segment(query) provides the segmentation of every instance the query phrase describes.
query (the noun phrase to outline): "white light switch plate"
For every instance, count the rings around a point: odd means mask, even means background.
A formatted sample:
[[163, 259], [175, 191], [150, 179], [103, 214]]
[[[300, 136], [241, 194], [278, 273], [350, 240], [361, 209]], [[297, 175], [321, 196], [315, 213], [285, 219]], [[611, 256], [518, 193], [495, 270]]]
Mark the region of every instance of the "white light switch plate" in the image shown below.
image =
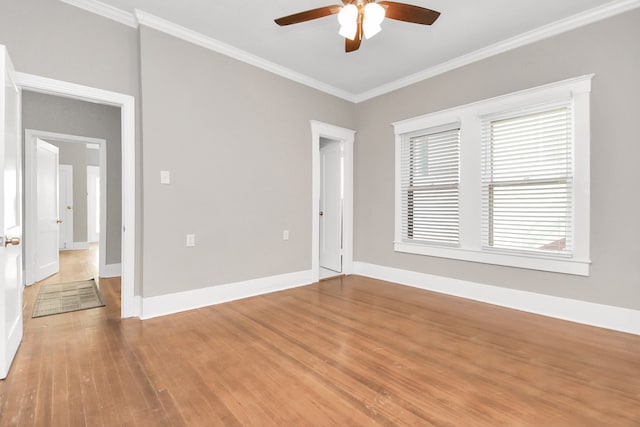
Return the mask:
[[186, 237], [186, 246], [189, 247], [194, 247], [195, 245], [195, 235], [193, 234], [187, 234]]
[[170, 184], [170, 172], [168, 171], [160, 171], [160, 183], [163, 184]]

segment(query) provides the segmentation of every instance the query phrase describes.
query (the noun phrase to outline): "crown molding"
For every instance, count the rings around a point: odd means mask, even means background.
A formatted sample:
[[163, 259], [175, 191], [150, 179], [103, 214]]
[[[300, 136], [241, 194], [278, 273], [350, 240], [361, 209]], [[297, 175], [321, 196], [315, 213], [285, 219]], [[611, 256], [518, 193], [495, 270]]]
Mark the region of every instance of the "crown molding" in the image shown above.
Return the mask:
[[133, 14], [96, 0], [59, 0], [62, 2], [79, 8], [115, 21], [133, 28], [137, 28], [138, 24]]
[[359, 94], [355, 96], [354, 103], [359, 103], [385, 94], [464, 66], [556, 35], [623, 13], [631, 10], [640, 7], [640, 0], [618, 0], [549, 24], [478, 50], [442, 63], [438, 65]]
[[327, 84], [217, 40], [148, 13], [137, 9], [132, 14], [96, 0], [59, 0], [66, 3], [134, 28], [141, 24], [154, 29], [230, 57], [323, 92], [354, 103], [360, 103], [484, 59], [539, 41], [640, 7], [640, 0], [617, 0], [541, 27], [464, 55], [359, 94], [354, 94]]
[[115, 21], [136, 29], [141, 24], [197, 45], [230, 57], [315, 89], [351, 102], [355, 102], [355, 94], [342, 90], [300, 73], [294, 71], [207, 36], [141, 10], [135, 9], [134, 13], [130, 13], [99, 1], [100, 0], [59, 0], [62, 2]]
[[176, 24], [143, 11], [136, 9], [134, 13], [138, 23], [194, 44], [254, 66], [296, 82], [351, 102], [355, 101], [353, 94], [339, 89], [292, 70], [269, 61], [245, 51], [232, 46], [190, 29]]

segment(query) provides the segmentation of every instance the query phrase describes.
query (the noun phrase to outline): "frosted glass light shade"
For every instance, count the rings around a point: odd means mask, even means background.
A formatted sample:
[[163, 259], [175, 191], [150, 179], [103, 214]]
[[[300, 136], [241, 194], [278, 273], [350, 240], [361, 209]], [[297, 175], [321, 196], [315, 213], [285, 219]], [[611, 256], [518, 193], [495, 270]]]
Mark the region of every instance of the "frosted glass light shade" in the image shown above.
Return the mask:
[[357, 26], [358, 10], [354, 4], [350, 4], [343, 7], [340, 11], [338, 15], [338, 19], [341, 26], [339, 33], [342, 36], [351, 40], [355, 38], [357, 30]]
[[363, 31], [366, 38], [368, 39], [372, 37], [376, 34], [382, 30], [380, 25], [384, 19], [385, 15], [385, 9], [377, 3], [369, 3], [364, 7], [364, 12]]
[[363, 21], [363, 32], [366, 38], [368, 39], [372, 37], [382, 30], [380, 25], [372, 25], [371, 23], [367, 23], [367, 21]]

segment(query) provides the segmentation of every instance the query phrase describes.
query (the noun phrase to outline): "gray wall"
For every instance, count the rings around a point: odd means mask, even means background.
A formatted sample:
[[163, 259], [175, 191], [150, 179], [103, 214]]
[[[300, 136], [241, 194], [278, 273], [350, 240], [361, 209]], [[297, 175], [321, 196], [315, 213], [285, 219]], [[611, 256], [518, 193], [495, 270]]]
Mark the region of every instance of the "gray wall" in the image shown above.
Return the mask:
[[100, 151], [99, 149], [95, 149], [91, 148], [93, 149], [87, 149], [87, 153], [86, 158], [87, 166], [100, 166]]
[[[355, 150], [355, 260], [365, 262], [487, 284], [629, 308], [640, 309], [640, 202], [636, 185], [640, 182], [640, 169], [637, 165], [640, 154], [640, 51], [640, 10], [637, 10], [472, 64], [358, 105], [357, 112], [357, 141]], [[590, 278], [430, 257], [397, 253], [393, 252], [394, 196], [394, 139], [392, 122], [519, 90], [595, 72], [592, 86], [591, 107], [592, 120], [591, 131], [591, 252], [592, 266]]]
[[0, 17], [0, 42], [7, 47], [15, 67], [19, 71], [137, 96], [139, 92], [137, 30], [85, 11], [57, 0], [2, 0]]
[[[120, 264], [121, 246], [121, 188], [122, 184], [121, 159], [121, 137], [120, 108], [37, 93], [23, 91], [22, 102], [22, 119], [23, 129], [31, 129], [72, 135], [105, 139], [107, 156], [106, 163], [107, 168], [106, 259], [107, 264]], [[79, 212], [79, 224], [74, 223], [74, 241], [86, 241], [87, 235], [86, 214], [86, 178], [87, 150], [85, 145], [72, 143], [67, 145], [77, 145], [82, 152], [84, 159], [84, 167], [74, 167], [74, 185], [84, 189], [84, 196], [78, 200], [74, 195], [74, 208]], [[61, 155], [60, 163], [66, 163]]]
[[[140, 84], [138, 34], [137, 30], [55, 0], [3, 0], [0, 15], [0, 43], [7, 46], [15, 67], [18, 71], [136, 96], [136, 148], [137, 164], [136, 189], [138, 196], [141, 194], [141, 171], [139, 89]], [[136, 218], [136, 242], [138, 250], [136, 254], [135, 293], [141, 295], [141, 252], [142, 228], [139, 214]], [[142, 209], [140, 196], [135, 209], [138, 215]]]
[[[311, 269], [311, 118], [353, 129], [355, 105], [148, 28], [141, 27], [141, 60], [144, 150], [144, 245], [144, 297]], [[170, 170], [172, 181], [171, 185], [160, 185], [159, 180], [160, 170]], [[196, 247], [185, 248], [186, 233], [196, 234]], [[290, 241], [282, 241], [282, 231], [290, 230]]]

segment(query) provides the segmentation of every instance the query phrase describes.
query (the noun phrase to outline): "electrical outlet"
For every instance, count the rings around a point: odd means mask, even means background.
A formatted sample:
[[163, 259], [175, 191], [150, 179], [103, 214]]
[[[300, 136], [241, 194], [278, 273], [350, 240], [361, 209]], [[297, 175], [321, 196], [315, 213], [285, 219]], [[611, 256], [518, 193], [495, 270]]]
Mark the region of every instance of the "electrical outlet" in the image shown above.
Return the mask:
[[189, 247], [194, 247], [195, 245], [195, 235], [193, 234], [187, 234], [186, 237], [186, 246]]
[[287, 241], [288, 239], [289, 241], [289, 230], [284, 230], [283, 233], [283, 240]]

